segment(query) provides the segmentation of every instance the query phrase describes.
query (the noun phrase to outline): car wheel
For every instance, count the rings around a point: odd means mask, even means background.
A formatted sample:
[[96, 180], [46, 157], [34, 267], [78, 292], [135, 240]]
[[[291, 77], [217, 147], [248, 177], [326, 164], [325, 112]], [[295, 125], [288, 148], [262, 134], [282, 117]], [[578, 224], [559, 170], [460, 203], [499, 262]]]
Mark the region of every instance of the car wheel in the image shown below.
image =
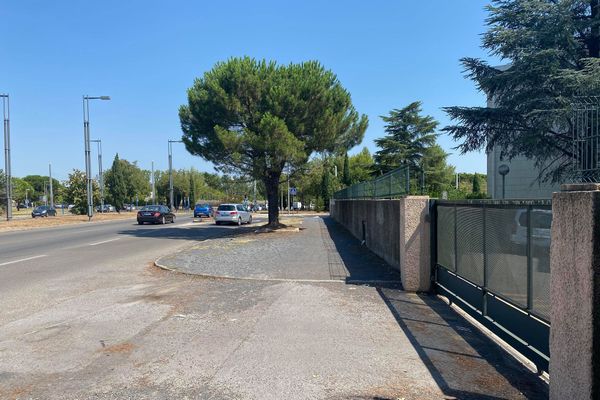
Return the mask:
[[175, 223], [175, 221], [176, 217], [174, 215], [171, 219], [171, 223]]
[[143, 225], [145, 223], [141, 221], [138, 221], [138, 222], [139, 225]]
[[165, 223], [166, 225], [166, 221], [164, 215], [163, 215], [160, 221], [160, 223], [164, 225]]
[[221, 222], [219, 221], [215, 221], [216, 226], [217, 225], [221, 225]]
[[238, 219], [237, 225], [240, 226], [242, 225], [242, 221], [241, 217], [239, 218]]
[[250, 216], [248, 222], [248, 224], [251, 224], [252, 222], [252, 216]]

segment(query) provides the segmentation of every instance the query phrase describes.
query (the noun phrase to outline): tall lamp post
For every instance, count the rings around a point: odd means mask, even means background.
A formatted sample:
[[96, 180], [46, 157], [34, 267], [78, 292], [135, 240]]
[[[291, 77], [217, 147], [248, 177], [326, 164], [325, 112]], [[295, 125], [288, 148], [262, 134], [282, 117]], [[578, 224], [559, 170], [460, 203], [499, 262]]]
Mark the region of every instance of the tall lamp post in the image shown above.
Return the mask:
[[50, 200], [49, 204], [51, 208], [54, 208], [54, 200], [53, 187], [52, 172], [51, 163], [49, 163], [49, 196]]
[[12, 220], [12, 195], [11, 172], [10, 145], [10, 115], [9, 94], [0, 94], [3, 101], [4, 133], [5, 161], [6, 188], [7, 208], [6, 217], [7, 221]]
[[90, 221], [93, 214], [93, 187], [91, 171], [91, 149], [90, 140], [89, 117], [89, 100], [110, 100], [110, 96], [91, 96], [83, 95], [83, 107], [84, 129], [85, 158], [86, 168], [86, 181], [87, 203], [87, 214]]
[[96, 139], [94, 140], [90, 140], [90, 142], [92, 142], [97, 143], [98, 153], [98, 163], [99, 171], [98, 175], [99, 179], [100, 195], [101, 205], [101, 209], [100, 207], [101, 212], [104, 212], [104, 182], [103, 177], [102, 154], [102, 146], [101, 139]]
[[498, 167], [498, 171], [499, 173], [502, 177], [502, 199], [505, 199], [505, 178], [506, 176], [510, 171], [509, 165], [503, 164]]
[[172, 160], [172, 143], [184, 143], [180, 140], [168, 140], [168, 154], [169, 176], [169, 186], [170, 206], [172, 210], [174, 207], [174, 194], [173, 183]]

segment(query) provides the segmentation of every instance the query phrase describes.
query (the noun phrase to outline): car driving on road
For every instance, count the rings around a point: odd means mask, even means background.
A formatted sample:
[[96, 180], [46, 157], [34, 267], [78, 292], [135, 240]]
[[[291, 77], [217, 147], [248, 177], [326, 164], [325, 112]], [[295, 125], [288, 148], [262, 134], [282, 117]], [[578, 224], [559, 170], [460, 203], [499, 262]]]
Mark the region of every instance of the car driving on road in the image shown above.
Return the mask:
[[141, 225], [147, 222], [157, 224], [155, 223], [165, 224], [168, 222], [175, 223], [175, 214], [172, 213], [168, 207], [161, 205], [149, 205], [151, 206], [146, 206], [140, 209], [137, 214], [137, 222]]
[[220, 204], [215, 213], [215, 222], [218, 226], [223, 223], [234, 223], [241, 226], [244, 222], [250, 224], [252, 221], [252, 214], [248, 211], [246, 207], [241, 204]]
[[41, 217], [56, 216], [56, 210], [49, 206], [44, 206], [39, 206], [34, 209], [31, 214], [32, 218]]
[[197, 204], [194, 209], [194, 218], [211, 217], [213, 216], [214, 212], [212, 207], [208, 204]]

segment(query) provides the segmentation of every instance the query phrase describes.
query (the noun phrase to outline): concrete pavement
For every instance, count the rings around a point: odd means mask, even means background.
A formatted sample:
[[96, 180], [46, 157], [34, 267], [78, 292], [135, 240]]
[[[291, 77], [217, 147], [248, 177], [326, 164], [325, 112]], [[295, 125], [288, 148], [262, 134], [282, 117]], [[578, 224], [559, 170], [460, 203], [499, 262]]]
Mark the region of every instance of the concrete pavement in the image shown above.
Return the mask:
[[[48, 247], [19, 248], [19, 238], [10, 235], [0, 236], [0, 250], [6, 263], [0, 269], [0, 398], [19, 399], [332, 399], [465, 399], [544, 398], [547, 392], [543, 384], [435, 298], [404, 293], [396, 287], [327, 283], [285, 282], [204, 278], [159, 270], [151, 265], [154, 258], [187, 248], [205, 238], [240, 233], [239, 228], [191, 224], [188, 219], [173, 226], [140, 226], [124, 223], [105, 224], [96, 232], [50, 230], [36, 239], [49, 242]], [[328, 235], [339, 258], [346, 264], [366, 250], [349, 240], [335, 226], [327, 225], [313, 234]], [[41, 255], [47, 256], [20, 262], [16, 257]], [[306, 249], [318, 255], [323, 248]], [[308, 228], [297, 235], [311, 234]], [[238, 261], [248, 270], [244, 259]], [[321, 235], [321, 246], [327, 246]]]

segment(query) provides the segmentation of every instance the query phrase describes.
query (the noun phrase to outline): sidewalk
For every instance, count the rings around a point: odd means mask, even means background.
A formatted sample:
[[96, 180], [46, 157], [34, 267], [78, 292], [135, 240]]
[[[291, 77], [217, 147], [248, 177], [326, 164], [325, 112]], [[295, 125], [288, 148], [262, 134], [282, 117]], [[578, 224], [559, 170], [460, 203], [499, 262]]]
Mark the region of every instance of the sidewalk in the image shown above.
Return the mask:
[[163, 267], [188, 274], [242, 279], [228, 280], [227, 287], [244, 286], [253, 281], [260, 285], [285, 281], [254, 294], [258, 299], [243, 297], [245, 302], [267, 304], [241, 347], [228, 357], [228, 366], [212, 376], [211, 381], [243, 395], [238, 398], [429, 399], [544, 399], [548, 397], [548, 386], [434, 296], [412, 294], [402, 291], [397, 273], [365, 248], [330, 218], [314, 218], [303, 219], [303, 229], [300, 233], [243, 234], [233, 237], [209, 240], [183, 252], [157, 260]]

